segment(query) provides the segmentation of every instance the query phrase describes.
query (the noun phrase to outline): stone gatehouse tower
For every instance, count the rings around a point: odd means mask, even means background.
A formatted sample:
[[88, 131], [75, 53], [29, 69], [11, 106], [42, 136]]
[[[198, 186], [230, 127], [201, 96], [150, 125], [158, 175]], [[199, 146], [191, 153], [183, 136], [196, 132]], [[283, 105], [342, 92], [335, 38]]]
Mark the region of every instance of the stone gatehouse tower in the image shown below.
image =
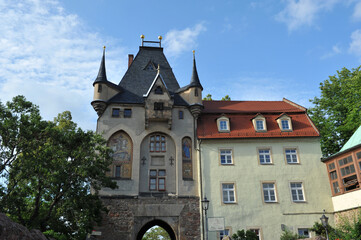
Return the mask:
[[97, 229], [103, 233], [96, 238], [111, 240], [141, 239], [144, 233], [151, 227], [157, 225], [162, 227], [168, 232], [172, 239], [201, 239], [200, 220], [201, 211], [199, 193], [199, 166], [197, 158], [195, 130], [196, 126], [196, 120], [202, 109], [202, 86], [199, 81], [194, 58], [192, 77], [189, 85], [180, 87], [164, 54], [160, 38], [157, 46], [144, 46], [152, 42], [145, 41], [142, 36], [142, 43], [136, 56], [129, 55], [128, 69], [118, 85], [107, 80], [105, 64], [105, 49], [104, 51], [98, 75], [93, 84], [94, 88], [94, 95], [92, 104], [99, 117], [97, 123], [97, 132], [107, 139], [109, 147], [114, 150], [113, 161], [108, 174], [117, 182], [118, 190], [104, 189], [99, 193], [109, 211], [102, 226]]

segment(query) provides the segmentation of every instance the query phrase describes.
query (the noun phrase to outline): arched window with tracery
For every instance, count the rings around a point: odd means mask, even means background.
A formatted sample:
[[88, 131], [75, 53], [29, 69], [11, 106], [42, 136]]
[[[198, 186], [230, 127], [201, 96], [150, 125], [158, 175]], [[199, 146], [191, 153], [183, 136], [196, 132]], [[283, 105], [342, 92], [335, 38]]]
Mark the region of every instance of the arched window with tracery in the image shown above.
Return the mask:
[[182, 175], [184, 180], [192, 180], [193, 178], [192, 159], [192, 142], [190, 138], [188, 137], [186, 137], [182, 139]]
[[115, 178], [126, 179], [130, 179], [132, 170], [132, 143], [131, 139], [128, 134], [122, 131], [116, 133], [111, 136], [108, 142], [108, 147], [112, 149], [113, 151], [112, 155], [113, 159], [112, 165], [110, 167], [110, 176]]

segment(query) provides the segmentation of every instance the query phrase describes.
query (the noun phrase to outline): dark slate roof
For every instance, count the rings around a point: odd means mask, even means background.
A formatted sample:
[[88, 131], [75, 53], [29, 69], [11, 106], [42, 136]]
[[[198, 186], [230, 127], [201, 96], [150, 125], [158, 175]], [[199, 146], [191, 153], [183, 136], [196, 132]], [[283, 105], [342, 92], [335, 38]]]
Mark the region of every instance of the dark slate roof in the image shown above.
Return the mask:
[[174, 96], [174, 105], [188, 105], [183, 98], [174, 93], [180, 88], [180, 87], [166, 58], [163, 52], [163, 48], [157, 47], [149, 47], [141, 46], [138, 53], [119, 84], [122, 90], [123, 91], [107, 101], [109, 103], [125, 103], [140, 104], [144, 103], [143, 95], [147, 93], [157, 74], [157, 70], [147, 70], [146, 67], [150, 62], [160, 68], [160, 72], [171, 96]]
[[103, 54], [99, 70], [96, 80], [93, 83], [93, 87], [94, 85], [94, 84], [99, 83], [106, 83], [108, 82], [106, 74], [105, 63], [105, 48], [104, 46], [103, 53]]
[[179, 89], [177, 92], [182, 92], [189, 89], [191, 87], [198, 87], [202, 89], [203, 91], [203, 88], [200, 82], [198, 75], [196, 66], [195, 55], [193, 55], [193, 66], [191, 79], [190, 84]]

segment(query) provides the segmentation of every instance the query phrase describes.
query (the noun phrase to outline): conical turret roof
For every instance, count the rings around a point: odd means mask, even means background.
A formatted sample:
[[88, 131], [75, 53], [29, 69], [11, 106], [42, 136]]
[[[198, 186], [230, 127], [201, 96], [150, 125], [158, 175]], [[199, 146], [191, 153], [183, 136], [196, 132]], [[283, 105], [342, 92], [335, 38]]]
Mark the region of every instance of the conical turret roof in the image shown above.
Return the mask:
[[99, 70], [97, 77], [93, 84], [93, 85], [97, 83], [104, 83], [108, 82], [106, 74], [105, 61], [105, 48], [104, 46], [103, 53], [103, 54]]
[[193, 68], [192, 72], [191, 81], [189, 85], [187, 86], [192, 87], [198, 87], [202, 89], [203, 91], [203, 88], [200, 82], [197, 71], [195, 57], [194, 51], [193, 53]]

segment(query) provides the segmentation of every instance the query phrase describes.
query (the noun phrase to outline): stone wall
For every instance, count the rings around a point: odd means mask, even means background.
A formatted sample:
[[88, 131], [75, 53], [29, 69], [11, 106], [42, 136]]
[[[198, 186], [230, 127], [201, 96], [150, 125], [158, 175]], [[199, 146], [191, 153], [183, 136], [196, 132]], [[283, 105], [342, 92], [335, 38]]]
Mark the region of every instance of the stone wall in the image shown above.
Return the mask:
[[344, 211], [336, 212], [334, 215], [335, 224], [337, 225], [339, 224], [343, 224], [341, 223], [346, 220], [353, 222], [354, 219], [357, 218], [358, 214], [361, 214], [361, 206], [360, 208], [356, 208]]
[[200, 224], [200, 218], [199, 197], [170, 197], [166, 196], [158, 197], [136, 197], [118, 196], [116, 197], [103, 197], [102, 200], [109, 212], [103, 216], [103, 221], [102, 225], [95, 228], [96, 230], [101, 232], [102, 236], [97, 236], [96, 239], [119, 240], [119, 239], [130, 240], [136, 239], [139, 232], [144, 230], [144, 226], [157, 221], [163, 222], [173, 230], [177, 240], [191, 240], [200, 239], [201, 235]]

